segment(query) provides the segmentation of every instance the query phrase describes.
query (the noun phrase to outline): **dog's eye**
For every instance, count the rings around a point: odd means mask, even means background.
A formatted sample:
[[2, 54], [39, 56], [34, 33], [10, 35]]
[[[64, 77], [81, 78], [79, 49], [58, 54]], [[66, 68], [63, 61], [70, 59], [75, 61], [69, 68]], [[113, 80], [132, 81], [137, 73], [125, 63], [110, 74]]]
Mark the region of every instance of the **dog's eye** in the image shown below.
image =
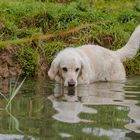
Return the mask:
[[68, 71], [66, 67], [64, 67], [62, 68], [64, 72], [67, 72]]
[[76, 68], [75, 71], [78, 72], [79, 70], [79, 68]]

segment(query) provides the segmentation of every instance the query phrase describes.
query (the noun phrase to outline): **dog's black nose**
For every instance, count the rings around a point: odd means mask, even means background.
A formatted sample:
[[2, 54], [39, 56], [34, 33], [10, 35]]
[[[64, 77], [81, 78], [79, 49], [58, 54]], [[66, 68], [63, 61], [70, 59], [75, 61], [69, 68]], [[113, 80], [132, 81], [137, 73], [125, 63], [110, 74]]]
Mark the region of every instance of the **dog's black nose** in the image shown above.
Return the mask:
[[75, 82], [72, 78], [69, 82], [68, 80], [68, 86], [70, 87], [74, 87], [75, 86]]

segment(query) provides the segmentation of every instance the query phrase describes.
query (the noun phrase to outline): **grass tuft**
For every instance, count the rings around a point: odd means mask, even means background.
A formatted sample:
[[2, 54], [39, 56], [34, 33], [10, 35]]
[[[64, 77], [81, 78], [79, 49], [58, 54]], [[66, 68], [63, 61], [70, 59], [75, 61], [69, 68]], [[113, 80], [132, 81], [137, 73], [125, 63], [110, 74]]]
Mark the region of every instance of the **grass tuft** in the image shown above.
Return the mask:
[[12, 101], [15, 97], [19, 91], [23, 84], [26, 78], [26, 76], [23, 80], [17, 87], [16, 83], [15, 86], [13, 90], [12, 89], [10, 95], [11, 93], [11, 95], [9, 99], [7, 99], [8, 102], [5, 108], [7, 110]]
[[12, 115], [11, 110], [11, 104], [15, 97], [16, 96], [23, 85], [24, 81], [25, 82], [26, 76], [18, 86], [17, 85], [18, 82], [17, 81], [13, 89], [11, 87], [11, 83], [10, 86], [10, 92], [9, 90], [10, 94], [10, 97], [8, 98], [3, 94], [0, 92], [0, 95], [5, 99], [7, 104], [6, 104], [5, 108], [0, 109], [3, 110], [5, 110], [10, 116], [12, 120], [14, 123], [15, 128], [18, 132], [23, 133], [19, 128], [19, 123], [18, 119], [14, 116]]

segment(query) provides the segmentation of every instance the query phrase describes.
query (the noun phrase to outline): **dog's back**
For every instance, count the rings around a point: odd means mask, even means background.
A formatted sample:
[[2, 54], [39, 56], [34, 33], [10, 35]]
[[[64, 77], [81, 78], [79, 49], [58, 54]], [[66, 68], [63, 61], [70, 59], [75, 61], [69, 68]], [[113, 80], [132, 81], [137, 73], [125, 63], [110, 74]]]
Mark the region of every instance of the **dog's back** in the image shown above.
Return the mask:
[[90, 79], [91, 82], [100, 81], [108, 81], [121, 80], [125, 80], [125, 72], [124, 67], [118, 55], [116, 55], [115, 51], [110, 50], [100, 46], [96, 45], [85, 45], [75, 49], [79, 51], [78, 52], [82, 51], [86, 56], [88, 58], [88, 62], [91, 69], [91, 72], [88, 72]]

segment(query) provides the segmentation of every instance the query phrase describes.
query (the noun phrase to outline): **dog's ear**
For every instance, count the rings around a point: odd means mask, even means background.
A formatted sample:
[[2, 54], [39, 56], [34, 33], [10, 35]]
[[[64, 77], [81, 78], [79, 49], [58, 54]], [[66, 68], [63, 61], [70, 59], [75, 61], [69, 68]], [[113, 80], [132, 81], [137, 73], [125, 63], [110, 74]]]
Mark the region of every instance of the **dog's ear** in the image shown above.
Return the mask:
[[51, 80], [54, 80], [58, 72], [59, 62], [60, 61], [56, 58], [55, 58], [52, 63], [50, 68], [48, 72], [48, 75]]
[[82, 63], [81, 68], [81, 79], [83, 83], [85, 83], [89, 84], [89, 67], [87, 63], [85, 61], [81, 60], [81, 65]]

